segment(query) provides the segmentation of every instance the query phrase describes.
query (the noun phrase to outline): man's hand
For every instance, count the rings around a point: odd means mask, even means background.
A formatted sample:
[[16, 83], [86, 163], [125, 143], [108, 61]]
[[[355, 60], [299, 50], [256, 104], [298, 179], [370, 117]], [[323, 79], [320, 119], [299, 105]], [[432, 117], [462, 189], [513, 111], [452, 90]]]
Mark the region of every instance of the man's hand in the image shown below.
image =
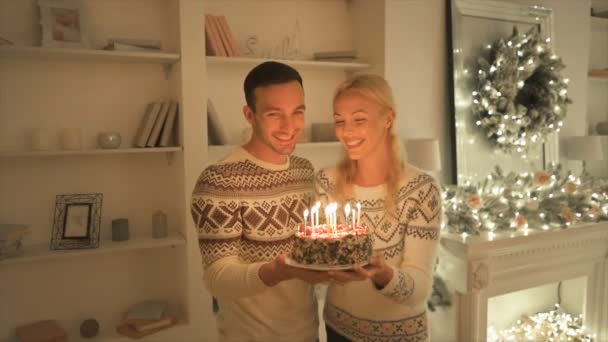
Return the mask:
[[268, 286], [274, 286], [283, 281], [293, 279], [299, 279], [312, 284], [329, 281], [330, 279], [328, 272], [322, 271], [316, 271], [308, 270], [287, 265], [285, 261], [285, 255], [280, 255], [272, 261], [261, 266], [259, 270], [259, 275], [262, 281]]
[[357, 264], [354, 265], [352, 271], [330, 271], [329, 275], [336, 284], [343, 285], [352, 281], [359, 281], [367, 279], [371, 279], [376, 287], [380, 289], [384, 288], [393, 277], [393, 270], [386, 262], [382, 254], [378, 254], [373, 256], [368, 264], [364, 266]]

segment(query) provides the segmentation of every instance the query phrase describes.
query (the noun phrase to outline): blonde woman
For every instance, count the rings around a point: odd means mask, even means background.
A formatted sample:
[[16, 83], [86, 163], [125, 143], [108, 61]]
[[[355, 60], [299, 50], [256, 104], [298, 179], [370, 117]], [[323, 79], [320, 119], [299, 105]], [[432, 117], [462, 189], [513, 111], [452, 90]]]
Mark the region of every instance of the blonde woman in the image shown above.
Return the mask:
[[355, 265], [353, 271], [333, 271], [329, 273], [333, 281], [328, 289], [324, 312], [328, 341], [429, 341], [426, 302], [432, 288], [432, 272], [438, 244], [440, 221], [440, 193], [434, 178], [407, 164], [401, 159], [400, 144], [393, 131], [396, 112], [391, 90], [384, 78], [373, 75], [359, 75], [339, 85], [334, 96], [334, 114], [336, 135], [345, 149], [345, 158], [336, 166], [321, 170], [316, 176], [315, 183], [317, 196], [323, 201], [334, 201], [342, 204], [361, 205], [361, 224], [374, 235], [374, 255], [367, 266]]

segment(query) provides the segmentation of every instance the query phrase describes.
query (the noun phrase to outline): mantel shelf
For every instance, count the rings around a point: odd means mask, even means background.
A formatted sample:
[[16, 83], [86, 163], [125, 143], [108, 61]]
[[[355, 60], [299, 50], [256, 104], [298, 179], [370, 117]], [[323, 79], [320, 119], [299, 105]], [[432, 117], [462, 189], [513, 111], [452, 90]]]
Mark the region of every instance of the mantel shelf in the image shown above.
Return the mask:
[[14, 151], [0, 152], [0, 158], [7, 157], [34, 157], [57, 156], [84, 155], [96, 155], [119, 154], [148, 153], [168, 153], [181, 152], [183, 147], [159, 147], [157, 148], [130, 148], [108, 149], [93, 149], [71, 150], [57, 150], [35, 151]]
[[[344, 62], [330, 61], [308, 60], [283, 60], [271, 59], [276, 61], [291, 65], [295, 67], [305, 67], [326, 68], [330, 68], [348, 70], [356, 70], [370, 68], [370, 64], [362, 62]], [[222, 65], [240, 65], [253, 66], [270, 59], [239, 57], [223, 57], [209, 56], [205, 58], [209, 64]]]
[[0, 46], [0, 57], [23, 58], [21, 57], [42, 59], [53, 58], [69, 60], [91, 60], [121, 62], [148, 63], [173, 64], [180, 60], [180, 55], [174, 53], [152, 52], [128, 51], [111, 51], [81, 48], [51, 48], [27, 46]]
[[49, 250], [49, 243], [43, 244], [37, 244], [23, 247], [19, 254], [0, 261], [0, 265], [5, 265], [46, 260], [63, 259], [72, 259], [83, 256], [92, 255], [107, 254], [126, 251], [177, 246], [186, 244], [184, 237], [176, 233], [167, 236], [169, 237], [156, 239], [151, 237], [134, 237], [129, 240], [117, 242], [109, 240], [101, 240], [98, 248], [88, 249], [58, 250]]

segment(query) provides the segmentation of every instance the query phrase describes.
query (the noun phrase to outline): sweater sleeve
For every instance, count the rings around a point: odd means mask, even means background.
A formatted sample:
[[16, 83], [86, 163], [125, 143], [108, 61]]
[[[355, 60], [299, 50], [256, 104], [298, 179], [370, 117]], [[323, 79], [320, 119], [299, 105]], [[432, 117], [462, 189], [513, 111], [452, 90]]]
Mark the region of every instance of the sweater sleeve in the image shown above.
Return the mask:
[[431, 177], [424, 175], [415, 179], [414, 190], [408, 190], [408, 196], [401, 203], [402, 209], [399, 219], [401, 227], [405, 227], [405, 236], [403, 240], [403, 248], [404, 252], [403, 259], [399, 267], [393, 267], [393, 278], [380, 292], [398, 303], [406, 305], [420, 305], [426, 301], [432, 290], [432, 274], [435, 262], [439, 240], [441, 209], [441, 198], [438, 186]]
[[222, 176], [221, 165], [217, 165], [206, 168], [199, 178], [192, 194], [191, 211], [197, 232], [204, 273], [203, 279], [206, 286], [213, 295], [229, 299], [236, 299], [257, 294], [268, 288], [259, 277], [258, 272], [263, 263], [244, 263], [239, 259], [239, 255], [243, 226], [241, 214], [242, 210], [238, 199], [230, 195], [222, 195], [229, 193], [230, 183], [228, 179]]

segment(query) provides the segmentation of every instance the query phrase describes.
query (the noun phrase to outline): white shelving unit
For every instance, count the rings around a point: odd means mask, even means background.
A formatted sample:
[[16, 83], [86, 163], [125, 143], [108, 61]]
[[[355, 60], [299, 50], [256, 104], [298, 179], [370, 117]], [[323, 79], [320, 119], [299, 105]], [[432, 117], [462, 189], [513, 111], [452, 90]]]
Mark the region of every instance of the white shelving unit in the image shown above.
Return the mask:
[[[202, 271], [196, 235], [189, 208], [191, 190], [206, 158], [206, 146], [202, 144], [204, 109], [200, 94], [205, 88], [203, 0], [135, 0], [127, 2], [83, 0], [90, 48], [40, 47], [39, 14], [36, 1], [15, 2], [0, 0], [0, 35], [13, 41], [15, 45], [0, 47], [0, 204], [0, 222], [19, 222], [30, 227], [19, 255], [0, 261], [0, 340], [9, 340], [15, 327], [43, 319], [55, 319], [67, 331], [70, 340], [80, 340], [79, 323], [86, 318], [97, 318], [101, 328], [96, 341], [128, 341], [114, 331], [129, 306], [150, 299], [167, 301], [170, 312], [177, 315], [179, 322], [177, 326], [143, 339], [149, 341], [198, 341], [203, 335], [214, 341], [215, 325], [211, 310], [211, 298], [201, 284]], [[49, 250], [56, 196], [61, 193], [103, 193], [101, 209], [100, 244], [98, 248], [54, 251]], [[179, 146], [161, 148], [133, 148], [131, 144], [148, 102], [170, 100], [179, 101]], [[162, 52], [107, 51], [99, 49], [111, 37], [159, 39], [162, 43]], [[81, 150], [59, 150], [59, 133], [66, 128], [80, 128], [84, 144]], [[171, 234], [165, 239], [151, 239], [152, 214], [159, 209], [166, 213]], [[123, 142], [119, 149], [107, 150], [97, 148], [96, 137], [102, 131], [119, 131]], [[26, 138], [36, 127], [48, 132], [50, 150], [30, 151]], [[131, 239], [121, 242], [111, 242], [111, 220], [128, 217]]]
[[20, 250], [18, 254], [0, 261], [0, 266], [5, 265], [29, 262], [76, 258], [94, 255], [107, 254], [145, 249], [160, 248], [182, 246], [186, 243], [183, 236], [178, 233], [173, 233], [165, 238], [139, 237], [133, 237], [126, 241], [116, 241], [108, 240], [100, 241], [100, 247], [93, 249], [57, 250], [49, 250], [49, 244], [39, 244], [27, 246]]
[[[99, 48], [110, 37], [154, 38], [162, 41], [163, 53], [105, 51], [97, 49], [41, 48], [36, 1], [0, 0], [0, 34], [16, 44], [0, 47], [0, 217], [0, 222], [29, 224], [31, 233], [25, 237], [24, 256], [0, 263], [0, 341], [10, 337], [15, 327], [37, 319], [55, 319], [67, 329], [71, 340], [79, 340], [78, 326], [82, 319], [94, 317], [102, 324], [98, 341], [127, 341], [113, 331], [128, 306], [152, 298], [167, 300], [171, 311], [179, 313], [180, 325], [143, 339], [149, 341], [216, 341], [215, 319], [211, 311], [211, 297], [201, 284], [202, 272], [196, 232], [189, 209], [191, 191], [203, 167], [241, 143], [244, 130], [248, 125], [242, 115], [244, 77], [253, 66], [269, 58], [295, 66], [303, 76], [307, 109], [305, 135], [310, 137], [310, 124], [333, 122], [331, 98], [336, 85], [352, 73], [371, 72], [382, 74], [404, 63], [408, 41], [386, 35], [388, 18], [396, 3], [364, 0], [254, 0], [136, 0], [128, 1], [84, 0], [91, 47]], [[109, 240], [112, 218], [128, 217], [132, 236], [149, 236], [151, 214], [159, 208], [166, 212], [175, 235], [163, 241], [133, 238], [129, 243], [103, 243], [97, 250], [58, 252], [44, 251], [50, 239], [56, 194], [103, 192], [101, 242]], [[139, 149], [129, 147], [147, 103], [172, 98], [180, 103], [180, 147]], [[205, 57], [204, 13], [225, 15], [244, 54], [252, 48], [251, 56], [234, 58]], [[52, 135], [64, 128], [81, 127], [83, 134], [83, 150], [62, 152], [52, 142], [50, 151], [28, 151], [26, 138], [32, 129], [42, 127]], [[295, 152], [311, 160], [317, 169], [340, 159], [341, 145], [335, 142], [300, 144]], [[205, 99], [212, 99], [229, 140], [222, 147], [208, 146]], [[330, 62], [309, 60], [314, 51], [357, 50], [361, 62]], [[98, 150], [95, 142], [98, 132], [111, 130], [120, 132], [124, 143], [119, 150]], [[279, 45], [292, 36], [300, 54], [294, 60], [277, 53]], [[402, 32], [401, 18], [392, 18], [390, 31]], [[407, 87], [396, 82], [394, 93], [407, 93]], [[259, 38], [256, 47], [247, 45], [251, 35]], [[166, 163], [162, 154], [170, 155], [172, 163]], [[388, 39], [393, 41], [394, 50], [387, 49]], [[37, 287], [44, 281], [44, 292]]]

